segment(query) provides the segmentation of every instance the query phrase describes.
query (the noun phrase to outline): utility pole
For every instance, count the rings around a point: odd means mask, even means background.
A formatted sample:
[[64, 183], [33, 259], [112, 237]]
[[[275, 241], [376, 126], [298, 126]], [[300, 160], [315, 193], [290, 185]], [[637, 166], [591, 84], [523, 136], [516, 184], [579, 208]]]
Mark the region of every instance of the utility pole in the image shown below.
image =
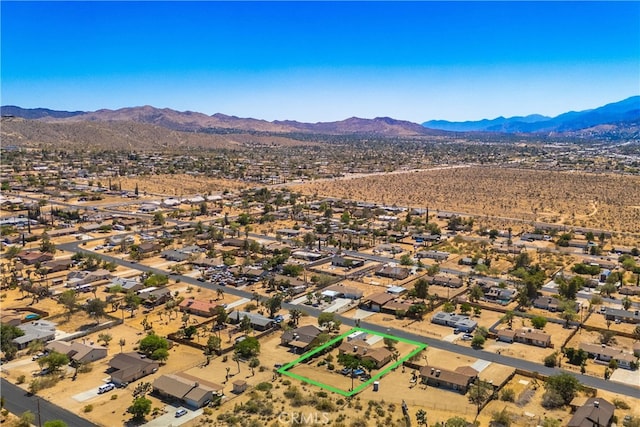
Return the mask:
[[40, 399], [38, 396], [37, 400], [37, 404], [38, 420], [38, 426], [41, 427], [42, 427], [41, 415], [40, 406]]

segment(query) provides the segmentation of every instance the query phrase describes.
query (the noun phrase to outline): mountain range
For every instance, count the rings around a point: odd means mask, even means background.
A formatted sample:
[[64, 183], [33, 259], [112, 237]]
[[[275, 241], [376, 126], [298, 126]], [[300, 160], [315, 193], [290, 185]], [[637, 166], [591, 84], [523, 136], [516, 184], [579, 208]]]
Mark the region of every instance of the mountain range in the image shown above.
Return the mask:
[[[40, 123], [37, 127], [41, 134], [51, 133], [61, 135], [64, 131], [64, 126], [82, 129], [82, 133], [88, 132], [81, 124], [115, 124], [128, 122], [161, 127], [172, 131], [221, 134], [228, 133], [307, 134], [342, 135], [356, 134], [389, 137], [422, 136], [445, 136], [452, 132], [474, 133], [479, 132], [568, 136], [584, 138], [632, 138], [637, 139], [640, 134], [640, 96], [633, 96], [622, 101], [585, 111], [569, 112], [553, 117], [535, 115], [465, 122], [453, 122], [438, 120], [427, 121], [421, 124], [385, 117], [366, 119], [354, 117], [334, 122], [303, 123], [296, 121], [270, 121], [217, 114], [207, 115], [203, 113], [188, 111], [181, 112], [167, 108], [157, 108], [149, 106], [123, 108], [115, 110], [103, 109], [95, 111], [59, 111], [43, 108], [27, 109], [16, 106], [0, 106], [4, 128], [10, 123], [6, 119], [18, 119]], [[19, 126], [18, 135], [26, 132], [24, 123]], [[10, 134], [2, 131], [3, 138]], [[45, 127], [47, 123], [57, 127]], [[146, 127], [143, 132], [151, 132]]]
[[499, 117], [491, 120], [485, 119], [477, 121], [453, 122], [442, 120], [433, 120], [425, 122], [422, 125], [428, 128], [448, 131], [461, 132], [479, 131], [488, 132], [519, 133], [552, 133], [574, 132], [602, 125], [640, 121], [640, 96], [633, 96], [621, 101], [608, 104], [598, 108], [575, 112], [575, 111], [564, 113], [554, 117], [539, 115], [518, 116], [509, 118]]

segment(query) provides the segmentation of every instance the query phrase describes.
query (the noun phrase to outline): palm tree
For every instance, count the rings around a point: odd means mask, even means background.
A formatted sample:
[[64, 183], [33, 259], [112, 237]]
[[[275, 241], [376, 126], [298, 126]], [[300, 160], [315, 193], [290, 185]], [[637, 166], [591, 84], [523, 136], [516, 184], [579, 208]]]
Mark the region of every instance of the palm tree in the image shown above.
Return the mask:
[[224, 299], [224, 290], [220, 288], [216, 289], [217, 299]]
[[238, 369], [238, 373], [240, 373], [240, 356], [236, 353], [234, 353], [233, 357], [232, 355], [232, 360], [236, 362], [237, 364]]
[[119, 343], [121, 350], [121, 354], [123, 351], [123, 347], [126, 343], [126, 342], [125, 338], [120, 338]]
[[513, 311], [510, 310], [506, 312], [502, 318], [502, 321], [507, 323], [509, 328], [511, 329], [514, 316], [514, 315]]

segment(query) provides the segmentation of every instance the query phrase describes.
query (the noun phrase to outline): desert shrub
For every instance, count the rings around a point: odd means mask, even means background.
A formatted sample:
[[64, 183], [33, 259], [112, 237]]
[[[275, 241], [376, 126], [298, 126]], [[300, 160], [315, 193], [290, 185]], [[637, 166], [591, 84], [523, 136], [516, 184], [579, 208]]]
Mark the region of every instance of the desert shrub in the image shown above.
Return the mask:
[[328, 397], [328, 393], [324, 391], [320, 391], [316, 393], [317, 396], [321, 398], [326, 398]]
[[207, 407], [203, 409], [203, 414], [209, 416], [213, 414], [213, 409]]
[[555, 367], [556, 365], [556, 357], [555, 353], [549, 355], [544, 358], [544, 365], [547, 367]]
[[267, 382], [262, 382], [255, 386], [255, 388], [256, 390], [265, 392], [271, 390], [273, 386], [271, 383]]
[[625, 401], [617, 398], [613, 400], [613, 403], [617, 409], [621, 409], [626, 410], [630, 409], [630, 405]]
[[16, 384], [22, 384], [24, 383], [26, 378], [25, 375], [20, 375], [16, 380]]
[[315, 408], [320, 411], [327, 412], [334, 412], [336, 409], [336, 405], [329, 399], [322, 399], [316, 404]]
[[506, 388], [502, 390], [500, 399], [503, 401], [512, 402], [516, 401], [515, 400], [515, 391], [510, 388]]
[[543, 394], [542, 399], [542, 406], [547, 409], [551, 409], [558, 408], [564, 406], [564, 400], [561, 394], [556, 391], [552, 389], [549, 389]]
[[92, 411], [93, 409], [93, 405], [91, 404], [87, 404], [89, 405], [84, 406], [83, 411], [84, 413], [88, 413]]
[[118, 396], [117, 394], [112, 394], [110, 400], [117, 400]]
[[288, 386], [291, 384], [291, 381], [287, 379], [284, 379], [282, 382], [283, 385]]
[[336, 404], [340, 406], [344, 405], [345, 402], [344, 399], [340, 398], [336, 401]]

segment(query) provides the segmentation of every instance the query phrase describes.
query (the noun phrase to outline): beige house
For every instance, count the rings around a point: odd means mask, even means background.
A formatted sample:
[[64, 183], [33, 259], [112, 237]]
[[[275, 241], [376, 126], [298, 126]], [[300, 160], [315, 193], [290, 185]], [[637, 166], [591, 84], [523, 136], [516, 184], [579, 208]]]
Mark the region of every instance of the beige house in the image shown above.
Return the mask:
[[504, 329], [497, 332], [499, 342], [500, 341], [511, 343], [515, 342], [542, 347], [544, 348], [551, 347], [551, 336], [539, 330], [531, 328], [522, 328], [516, 330]]
[[52, 341], [47, 344], [45, 348], [50, 351], [55, 351], [66, 355], [73, 361], [79, 363], [87, 363], [107, 357], [107, 350], [105, 347], [85, 344], [78, 342]]

